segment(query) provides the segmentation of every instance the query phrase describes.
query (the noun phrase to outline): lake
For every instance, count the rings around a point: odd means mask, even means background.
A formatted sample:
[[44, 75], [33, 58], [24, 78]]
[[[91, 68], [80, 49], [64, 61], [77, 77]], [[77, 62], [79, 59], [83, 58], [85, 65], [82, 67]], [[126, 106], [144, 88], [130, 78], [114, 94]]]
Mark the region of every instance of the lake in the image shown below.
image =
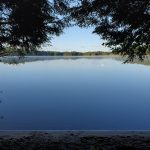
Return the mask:
[[123, 64], [123, 60], [119, 57], [112, 57], [109, 56], [105, 57], [95, 57], [91, 58], [77, 57], [32, 57], [25, 58], [23, 61], [14, 59], [10, 61], [2, 60], [4, 62], [0, 62], [0, 130], [150, 130], [150, 65], [138, 64]]

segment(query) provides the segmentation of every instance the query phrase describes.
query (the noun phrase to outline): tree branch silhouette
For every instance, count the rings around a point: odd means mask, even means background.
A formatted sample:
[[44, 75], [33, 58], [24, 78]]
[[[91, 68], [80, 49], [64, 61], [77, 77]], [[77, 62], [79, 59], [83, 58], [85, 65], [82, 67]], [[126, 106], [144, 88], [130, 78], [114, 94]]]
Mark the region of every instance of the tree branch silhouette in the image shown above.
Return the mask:
[[136, 57], [142, 60], [146, 54], [150, 51], [150, 0], [113, 0], [115, 1], [109, 0], [49, 0], [0, 0], [0, 50], [3, 51], [7, 47], [12, 47], [17, 49], [20, 54], [33, 51], [37, 49], [42, 44], [45, 42], [50, 41], [52, 37], [56, 35], [60, 35], [65, 27], [77, 25], [81, 27], [87, 27], [92, 26], [95, 28], [93, 33], [97, 34], [106, 41], [104, 45], [109, 47], [117, 53], [124, 55], [128, 55], [128, 61], [132, 61]]

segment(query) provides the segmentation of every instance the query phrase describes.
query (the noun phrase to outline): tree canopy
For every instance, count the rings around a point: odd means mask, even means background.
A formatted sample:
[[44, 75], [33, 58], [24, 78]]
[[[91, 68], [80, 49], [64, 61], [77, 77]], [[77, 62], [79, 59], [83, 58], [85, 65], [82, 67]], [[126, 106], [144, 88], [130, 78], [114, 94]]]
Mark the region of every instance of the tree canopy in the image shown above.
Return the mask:
[[43, 43], [47, 41], [54, 35], [58, 35], [63, 32], [64, 28], [69, 25], [78, 25], [81, 27], [85, 27], [94, 26], [95, 28], [93, 32], [97, 34], [107, 42], [103, 44], [109, 47], [116, 52], [129, 56], [128, 60], [132, 61], [134, 57], [138, 56], [141, 60], [149, 50], [150, 51], [150, 0], [84, 0], [0, 0], [0, 49], [4, 48], [8, 46], [14, 47], [22, 52], [23, 50], [30, 51], [39, 46]]
[[53, 35], [58, 35], [63, 32], [64, 26], [65, 28], [65, 23], [62, 18], [59, 17], [59, 13], [54, 8], [54, 3], [50, 2], [47, 0], [0, 0], [0, 48], [2, 49], [8, 46], [11, 47], [16, 48], [21, 53], [24, 51], [30, 51], [34, 50], [34, 49], [50, 39]]
[[96, 28], [93, 32], [101, 36], [106, 41], [105, 45], [110, 47], [111, 49], [124, 55], [128, 55], [130, 60], [132, 61], [134, 57], [138, 56], [138, 58], [142, 59], [144, 55], [145, 55], [147, 51], [150, 51], [150, 1], [148, 0], [94, 0], [80, 0], [80, 3], [74, 7], [70, 8], [71, 17], [79, 26], [84, 27], [89, 26], [93, 26]]

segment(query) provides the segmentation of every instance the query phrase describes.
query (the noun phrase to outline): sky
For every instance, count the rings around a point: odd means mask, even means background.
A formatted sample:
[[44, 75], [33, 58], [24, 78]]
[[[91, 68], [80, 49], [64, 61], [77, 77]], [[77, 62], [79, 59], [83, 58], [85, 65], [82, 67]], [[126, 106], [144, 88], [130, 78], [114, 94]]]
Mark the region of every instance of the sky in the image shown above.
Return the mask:
[[[65, 29], [63, 34], [57, 37], [54, 37], [51, 41], [51, 43], [47, 43], [42, 47], [42, 50], [49, 51], [62, 51], [60, 52], [67, 51], [78, 51], [82, 52], [87, 51], [109, 51], [109, 48], [102, 46], [103, 40], [97, 35], [92, 33], [93, 29], [94, 28], [82, 28], [82, 29], [76, 26], [77, 27], [72, 27]], [[51, 47], [50, 45], [51, 44]]]

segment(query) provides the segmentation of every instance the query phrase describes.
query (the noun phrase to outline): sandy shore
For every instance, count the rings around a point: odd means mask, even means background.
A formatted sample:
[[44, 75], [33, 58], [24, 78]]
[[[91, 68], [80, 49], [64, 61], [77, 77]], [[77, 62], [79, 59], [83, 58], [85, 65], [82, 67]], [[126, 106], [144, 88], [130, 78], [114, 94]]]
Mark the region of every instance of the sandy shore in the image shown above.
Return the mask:
[[0, 150], [150, 150], [150, 131], [0, 131]]

